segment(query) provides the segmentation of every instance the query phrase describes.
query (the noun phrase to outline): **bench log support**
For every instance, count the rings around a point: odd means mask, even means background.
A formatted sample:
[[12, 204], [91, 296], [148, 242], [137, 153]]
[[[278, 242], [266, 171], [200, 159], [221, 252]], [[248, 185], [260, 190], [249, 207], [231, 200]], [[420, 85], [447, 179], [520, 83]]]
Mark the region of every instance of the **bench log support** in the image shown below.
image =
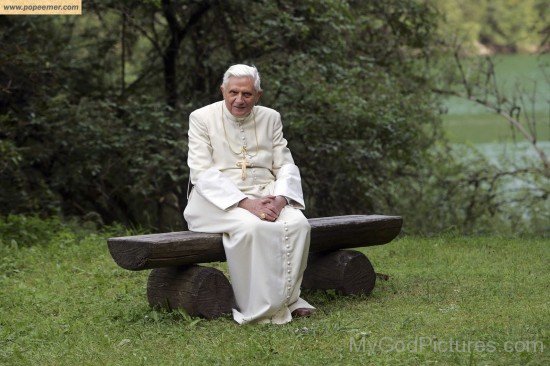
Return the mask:
[[[182, 308], [191, 316], [199, 316], [210, 319], [231, 313], [231, 309], [235, 306], [233, 293], [230, 283], [223, 273], [215, 268], [193, 265], [152, 269], [147, 286], [147, 295], [149, 303], [152, 307], [163, 308], [169, 310]], [[363, 253], [352, 250], [340, 250], [335, 252], [321, 253], [315, 253], [310, 255], [301, 288], [319, 290], [328, 290], [333, 289], [343, 295], [353, 295], [370, 294], [375, 285], [376, 275], [370, 262]]]
[[373, 266], [368, 259], [363, 253], [352, 250], [339, 250], [339, 251], [324, 253], [311, 253], [302, 283], [302, 288], [309, 289], [328, 290], [333, 289], [343, 295], [353, 295], [370, 294], [375, 286], [376, 276]]
[[158, 308], [163, 308], [169, 310], [183, 308], [190, 316], [199, 316], [209, 319], [215, 318], [226, 313], [230, 313], [234, 305], [233, 291], [229, 282], [222, 272], [214, 268], [195, 265], [161, 268], [153, 269], [149, 276], [147, 287], [147, 296], [150, 306]]
[[[150, 306], [170, 309], [183, 308], [190, 316], [199, 316], [210, 319], [229, 313], [236, 304], [230, 283], [221, 271], [214, 268], [195, 265], [201, 263], [226, 260], [220, 234], [209, 234], [193, 232], [174, 232], [170, 233], [114, 238], [108, 240], [109, 251], [115, 262], [125, 269], [134, 270], [153, 269], [150, 274], [147, 287], [147, 296]], [[403, 218], [396, 216], [364, 215], [351, 215], [310, 219], [312, 231], [309, 259], [302, 283], [302, 288], [324, 290], [333, 289], [344, 295], [370, 294], [375, 285], [376, 275], [372, 265], [365, 255], [359, 251], [341, 249], [385, 244], [391, 241], [400, 233]]]

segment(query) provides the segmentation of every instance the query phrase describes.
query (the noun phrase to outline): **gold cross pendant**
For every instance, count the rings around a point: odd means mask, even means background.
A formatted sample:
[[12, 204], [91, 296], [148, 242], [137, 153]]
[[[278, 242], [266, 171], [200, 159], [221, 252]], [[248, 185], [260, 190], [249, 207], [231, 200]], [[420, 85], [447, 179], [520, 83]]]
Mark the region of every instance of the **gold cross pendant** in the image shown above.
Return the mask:
[[241, 150], [242, 155], [243, 155], [241, 160], [236, 163], [236, 166], [242, 169], [241, 179], [244, 181], [245, 180], [247, 176], [246, 169], [247, 167], [251, 167], [252, 165], [246, 158], [246, 147], [243, 146]]

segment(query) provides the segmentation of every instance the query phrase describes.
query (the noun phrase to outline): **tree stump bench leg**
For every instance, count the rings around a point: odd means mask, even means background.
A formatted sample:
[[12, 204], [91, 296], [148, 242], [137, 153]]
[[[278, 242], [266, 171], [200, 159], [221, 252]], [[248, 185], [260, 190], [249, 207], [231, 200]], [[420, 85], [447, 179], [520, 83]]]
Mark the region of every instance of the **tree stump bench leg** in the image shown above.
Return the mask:
[[[214, 268], [195, 265], [171, 267], [153, 269], [149, 276], [147, 287], [147, 298], [151, 306], [170, 310], [180, 308], [185, 310], [190, 316], [198, 316], [210, 319], [230, 313], [235, 304], [233, 291], [230, 283], [222, 272]], [[352, 250], [339, 250], [332, 252], [314, 253], [310, 255], [307, 267], [303, 278], [302, 287], [306, 289], [335, 290], [340, 294], [347, 295], [369, 294], [375, 286], [376, 276], [374, 269], [367, 257], [363, 253]]]
[[352, 250], [340, 250], [332, 252], [316, 253], [311, 254], [309, 260], [308, 265], [304, 274], [302, 285], [303, 288], [324, 290], [335, 289], [338, 293], [346, 295], [359, 294], [370, 294], [375, 285], [376, 275], [373, 267], [369, 260], [363, 253]]
[[199, 316], [209, 319], [215, 318], [231, 312], [234, 305], [233, 290], [228, 280], [222, 272], [214, 268], [195, 265], [152, 269], [149, 277], [147, 287], [147, 298], [151, 306], [170, 310], [180, 308], [184, 309], [190, 316]]

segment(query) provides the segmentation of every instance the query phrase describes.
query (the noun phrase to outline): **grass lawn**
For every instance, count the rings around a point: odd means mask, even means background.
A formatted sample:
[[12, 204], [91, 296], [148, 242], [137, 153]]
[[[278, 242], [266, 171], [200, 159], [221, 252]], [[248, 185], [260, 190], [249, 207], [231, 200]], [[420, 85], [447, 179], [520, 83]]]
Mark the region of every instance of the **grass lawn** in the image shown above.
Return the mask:
[[391, 277], [386, 281], [379, 280], [372, 295], [367, 297], [341, 297], [333, 293], [313, 292], [302, 295], [319, 309], [312, 318], [298, 320], [282, 326], [266, 325], [239, 326], [228, 317], [210, 321], [189, 317], [181, 312], [165, 313], [149, 309], [145, 295], [147, 272], [130, 272], [117, 267], [108, 254], [105, 234], [82, 234], [65, 228], [39, 245], [16, 248], [13, 242], [0, 242], [0, 365], [106, 365], [273, 364], [330, 365], [335, 364], [412, 365], [423, 364], [550, 365], [549, 341], [550, 323], [549, 301], [550, 297], [550, 239], [510, 239], [495, 237], [472, 238], [447, 236], [435, 238], [405, 237], [384, 246], [364, 249], [378, 271]]

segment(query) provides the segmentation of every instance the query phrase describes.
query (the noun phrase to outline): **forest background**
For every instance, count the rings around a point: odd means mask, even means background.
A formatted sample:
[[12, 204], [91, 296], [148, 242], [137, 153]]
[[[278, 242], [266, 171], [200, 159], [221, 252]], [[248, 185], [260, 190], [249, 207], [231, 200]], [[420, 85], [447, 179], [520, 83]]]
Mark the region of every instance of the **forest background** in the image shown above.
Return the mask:
[[[224, 1], [127, 0], [121, 1], [83, 1], [83, 16], [0, 16], [0, 214], [9, 230], [17, 230], [19, 219], [27, 215], [73, 219], [95, 226], [118, 223], [150, 231], [185, 230], [182, 212], [186, 204], [188, 169], [186, 164], [188, 115], [192, 110], [220, 99], [219, 86], [223, 72], [233, 63], [255, 64], [261, 72], [264, 94], [261, 103], [282, 112], [285, 135], [302, 174], [308, 217], [362, 213], [398, 214], [404, 216], [406, 233], [526, 233], [547, 236], [550, 219], [548, 154], [550, 137], [548, 60], [548, 13], [545, 0], [383, 1]], [[502, 126], [509, 136], [498, 154], [488, 155], [477, 146], [449, 140], [449, 131], [481, 126], [481, 130], [493, 131], [483, 123]], [[525, 53], [537, 68], [536, 78], [522, 77], [517, 84], [498, 72], [498, 56]], [[496, 117], [485, 122], [472, 118], [453, 120], [453, 109], [490, 111]]]

